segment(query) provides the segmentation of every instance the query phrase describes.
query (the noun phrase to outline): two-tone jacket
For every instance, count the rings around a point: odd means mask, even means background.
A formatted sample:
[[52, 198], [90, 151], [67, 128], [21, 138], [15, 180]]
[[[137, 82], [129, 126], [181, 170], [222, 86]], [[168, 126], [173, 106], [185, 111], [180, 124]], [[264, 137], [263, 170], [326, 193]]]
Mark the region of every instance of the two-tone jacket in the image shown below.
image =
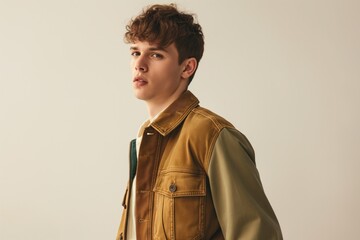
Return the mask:
[[[236, 129], [228, 121], [204, 108], [200, 107], [198, 99], [190, 92], [186, 91], [156, 118], [143, 132], [142, 139], [137, 158], [134, 141], [130, 149], [130, 178], [123, 202], [124, 208], [116, 240], [126, 239], [126, 231], [128, 219], [131, 188], [136, 187], [135, 205], [136, 235], [138, 240], [193, 239], [234, 239], [259, 240], [282, 239], [280, 227], [272, 208], [264, 192], [255, 163], [255, 158], [253, 149], [246, 137]], [[136, 173], [136, 186], [131, 185]]]

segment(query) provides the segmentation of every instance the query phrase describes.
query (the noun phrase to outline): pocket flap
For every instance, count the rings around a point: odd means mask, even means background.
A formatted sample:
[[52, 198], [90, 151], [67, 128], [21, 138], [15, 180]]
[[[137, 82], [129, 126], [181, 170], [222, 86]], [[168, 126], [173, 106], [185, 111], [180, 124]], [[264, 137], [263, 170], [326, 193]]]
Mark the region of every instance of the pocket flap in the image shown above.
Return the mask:
[[177, 171], [168, 171], [162, 173], [158, 176], [157, 181], [154, 188], [154, 191], [163, 195], [170, 197], [176, 197], [197, 196], [206, 196], [206, 174], [193, 173]]

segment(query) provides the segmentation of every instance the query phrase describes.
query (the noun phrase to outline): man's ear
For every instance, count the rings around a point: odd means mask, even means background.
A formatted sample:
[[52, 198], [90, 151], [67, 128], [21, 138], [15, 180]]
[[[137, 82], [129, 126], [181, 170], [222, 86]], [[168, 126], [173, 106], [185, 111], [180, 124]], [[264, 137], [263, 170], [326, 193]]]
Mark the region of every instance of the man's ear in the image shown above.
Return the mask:
[[185, 59], [183, 63], [184, 69], [181, 75], [182, 78], [186, 79], [193, 75], [197, 67], [197, 60], [194, 58], [187, 58], [189, 59]]

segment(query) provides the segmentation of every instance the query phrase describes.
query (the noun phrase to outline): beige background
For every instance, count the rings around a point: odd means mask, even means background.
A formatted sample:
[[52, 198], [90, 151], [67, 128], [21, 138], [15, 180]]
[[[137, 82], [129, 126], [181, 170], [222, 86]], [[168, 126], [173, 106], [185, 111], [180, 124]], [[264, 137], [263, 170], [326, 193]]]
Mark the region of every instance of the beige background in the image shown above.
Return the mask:
[[[153, 2], [141, 0], [131, 1], [96, 0], [60, 1], [36, 0], [0, 0], [0, 240], [82, 240], [114, 239], [121, 214], [121, 203], [128, 172], [128, 143], [146, 116], [145, 105], [133, 98], [130, 82], [128, 47], [122, 41], [125, 23], [144, 6]], [[317, 240], [359, 239], [360, 193], [359, 161], [360, 123], [360, 2], [356, 0], [259, 1], [243, 0], [226, 1], [186, 0], [177, 2], [184, 9], [197, 13], [206, 37], [206, 50], [197, 75], [190, 88], [201, 100], [201, 104], [224, 116], [248, 136], [256, 151], [258, 167], [268, 196], [279, 218], [285, 239], [296, 240], [312, 239]]]

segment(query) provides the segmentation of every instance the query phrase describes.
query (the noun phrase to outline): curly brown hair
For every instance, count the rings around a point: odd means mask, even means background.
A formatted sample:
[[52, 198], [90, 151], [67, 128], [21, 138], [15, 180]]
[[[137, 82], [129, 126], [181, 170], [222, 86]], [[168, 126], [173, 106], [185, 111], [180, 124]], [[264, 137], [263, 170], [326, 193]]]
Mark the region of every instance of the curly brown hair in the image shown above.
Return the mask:
[[[204, 51], [204, 38], [201, 26], [196, 21], [194, 15], [178, 11], [176, 4], [162, 5], [155, 4], [157, 5], [151, 5], [144, 9], [142, 13], [130, 21], [126, 27], [126, 31], [124, 39], [126, 43], [133, 43], [137, 41], [146, 41], [153, 44], [157, 44], [162, 47], [166, 47], [173, 43], [175, 43], [179, 56], [179, 65], [186, 59], [194, 57], [197, 61], [199, 63]], [[195, 73], [189, 78], [189, 83], [190, 83]]]

